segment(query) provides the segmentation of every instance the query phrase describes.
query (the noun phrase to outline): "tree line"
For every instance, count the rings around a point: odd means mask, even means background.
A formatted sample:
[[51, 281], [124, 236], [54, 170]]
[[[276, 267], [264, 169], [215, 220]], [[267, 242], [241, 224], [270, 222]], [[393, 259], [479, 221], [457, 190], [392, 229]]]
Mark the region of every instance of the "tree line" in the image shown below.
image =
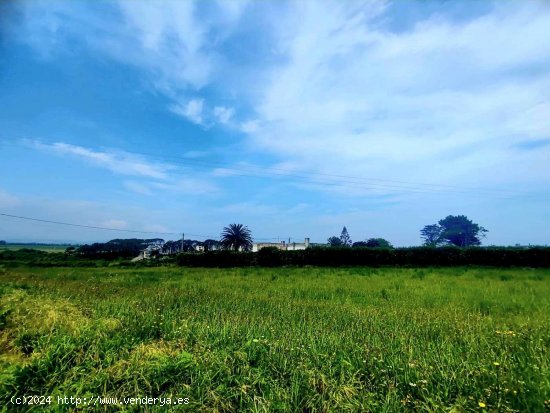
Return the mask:
[[[473, 222], [464, 215], [449, 215], [446, 218], [439, 220], [437, 224], [426, 225], [420, 232], [421, 237], [424, 246], [433, 247], [447, 246], [468, 247], [481, 245], [481, 239], [485, 237], [488, 230], [481, 226]], [[393, 248], [392, 244], [383, 238], [370, 238], [364, 241], [353, 242], [345, 225], [340, 236], [332, 236], [327, 239], [327, 246], [332, 247], [356, 247], [379, 248]]]
[[[96, 243], [89, 245], [84, 245], [78, 248], [70, 247], [66, 252], [90, 257], [95, 256], [132, 257], [138, 255], [142, 250], [155, 243], [162, 246], [154, 250], [156, 254], [172, 254], [190, 252], [194, 252], [199, 249], [203, 251], [229, 250], [242, 252], [251, 251], [253, 244], [252, 233], [248, 227], [242, 224], [233, 223], [223, 228], [219, 240], [209, 239], [204, 241], [192, 240], [177, 240], [164, 242], [161, 238], [147, 239], [116, 239], [103, 243]], [[464, 215], [450, 215], [434, 224], [428, 225], [421, 229], [420, 234], [424, 246], [431, 247], [453, 246], [464, 247], [479, 246], [488, 231], [483, 227], [473, 222]], [[392, 243], [383, 238], [369, 238], [363, 241], [353, 242], [345, 225], [339, 236], [332, 236], [327, 239], [326, 247], [355, 248], [374, 248], [393, 249]]]

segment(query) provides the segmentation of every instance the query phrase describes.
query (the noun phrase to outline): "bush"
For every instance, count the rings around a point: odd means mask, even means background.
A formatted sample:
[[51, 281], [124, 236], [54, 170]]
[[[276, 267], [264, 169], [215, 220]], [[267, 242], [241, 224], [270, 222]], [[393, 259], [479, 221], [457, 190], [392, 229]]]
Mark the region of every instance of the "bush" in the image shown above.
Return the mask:
[[263, 248], [258, 251], [257, 256], [257, 265], [264, 267], [277, 267], [283, 265], [283, 251], [276, 247], [266, 247], [268, 248]]
[[297, 251], [283, 251], [276, 248], [265, 248], [256, 253], [247, 252], [219, 251], [207, 252], [202, 254], [190, 253], [179, 254], [177, 261], [179, 265], [195, 267], [231, 267], [252, 266], [273, 267], [286, 265], [299, 266], [307, 265], [336, 267], [341, 266], [412, 266], [416, 267], [429, 266], [456, 266], [471, 265], [504, 267], [509, 266], [536, 267], [550, 267], [550, 247], [519, 248], [511, 247], [482, 247], [460, 248], [451, 246], [438, 248], [432, 247], [390, 248], [373, 248], [315, 247]]
[[219, 251], [209, 251], [202, 253], [182, 253], [177, 255], [177, 264], [181, 266], [198, 267], [242, 267], [256, 265], [255, 253], [249, 252], [238, 252], [226, 250]]

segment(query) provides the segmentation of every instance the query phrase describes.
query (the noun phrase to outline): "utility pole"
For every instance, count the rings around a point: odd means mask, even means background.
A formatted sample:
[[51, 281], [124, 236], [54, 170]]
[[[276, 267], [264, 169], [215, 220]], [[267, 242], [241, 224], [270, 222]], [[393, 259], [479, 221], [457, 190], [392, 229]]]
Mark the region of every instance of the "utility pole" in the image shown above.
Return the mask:
[[181, 249], [181, 252], [183, 252], [184, 246], [184, 233], [182, 233]]

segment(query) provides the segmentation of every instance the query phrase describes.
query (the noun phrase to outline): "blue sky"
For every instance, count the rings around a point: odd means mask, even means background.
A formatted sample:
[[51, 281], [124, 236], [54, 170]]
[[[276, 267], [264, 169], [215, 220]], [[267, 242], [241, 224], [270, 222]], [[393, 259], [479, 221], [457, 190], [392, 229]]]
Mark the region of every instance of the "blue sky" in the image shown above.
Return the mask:
[[[58, 1], [2, 2], [0, 24], [0, 213], [104, 227], [156, 232], [184, 232], [192, 238], [218, 237], [223, 226], [235, 222], [248, 225], [256, 239], [304, 239], [323, 242], [346, 226], [354, 242], [380, 236], [399, 246], [420, 244], [419, 229], [451, 214], [464, 214], [489, 230], [485, 244], [548, 244], [550, 240], [550, 121], [550, 3], [542, 1], [416, 1], [252, 1], [166, 2], [114, 1], [80, 2]], [[0, 238], [12, 241], [87, 242], [134, 236], [123, 232], [73, 228], [0, 217]]]

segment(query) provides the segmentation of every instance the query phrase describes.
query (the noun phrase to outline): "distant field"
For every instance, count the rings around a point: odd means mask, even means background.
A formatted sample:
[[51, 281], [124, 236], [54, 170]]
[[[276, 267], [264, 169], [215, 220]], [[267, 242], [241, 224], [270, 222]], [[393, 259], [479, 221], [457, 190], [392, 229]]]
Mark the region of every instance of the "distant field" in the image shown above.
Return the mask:
[[14, 244], [8, 244], [6, 245], [0, 245], [0, 251], [5, 250], [17, 250], [25, 248], [32, 249], [49, 252], [62, 252], [66, 250], [70, 245], [36, 245]]
[[[92, 411], [180, 411], [331, 412], [464, 411], [539, 412], [548, 411], [550, 400], [550, 269], [483, 269], [469, 268], [419, 269], [324, 268], [230, 269], [171, 268], [123, 269], [114, 267], [87, 269], [55, 268], [0, 269], [0, 399], [7, 412], [17, 408], [8, 401], [12, 395], [103, 397], [171, 397], [189, 398], [189, 404], [174, 406], [103, 406]], [[60, 411], [55, 402], [49, 410]]]

